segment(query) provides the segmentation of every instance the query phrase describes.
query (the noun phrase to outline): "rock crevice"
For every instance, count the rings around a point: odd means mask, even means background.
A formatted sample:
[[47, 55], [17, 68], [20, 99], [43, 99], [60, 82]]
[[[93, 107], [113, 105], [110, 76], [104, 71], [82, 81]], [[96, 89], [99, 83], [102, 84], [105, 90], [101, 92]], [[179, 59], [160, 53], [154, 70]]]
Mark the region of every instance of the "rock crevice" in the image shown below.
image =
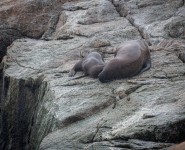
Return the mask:
[[[13, 149], [17, 150], [24, 149], [35, 149], [38, 147], [38, 143], [40, 143], [42, 138], [52, 129], [52, 125], [47, 122], [48, 120], [46, 119], [45, 127], [42, 128], [42, 134], [35, 133], [34, 128], [38, 128], [39, 126], [38, 122], [42, 122], [43, 118], [40, 117], [44, 115], [49, 112], [37, 106], [42, 105], [43, 102], [45, 98], [46, 100], [47, 82], [42, 82], [43, 78], [39, 77], [35, 80], [30, 78], [29, 80], [17, 79], [11, 77], [5, 76], [3, 79], [3, 87], [1, 95], [1, 142], [1, 149]], [[52, 116], [47, 118], [52, 120]], [[36, 121], [36, 118], [40, 120]], [[38, 130], [35, 131], [39, 132]]]

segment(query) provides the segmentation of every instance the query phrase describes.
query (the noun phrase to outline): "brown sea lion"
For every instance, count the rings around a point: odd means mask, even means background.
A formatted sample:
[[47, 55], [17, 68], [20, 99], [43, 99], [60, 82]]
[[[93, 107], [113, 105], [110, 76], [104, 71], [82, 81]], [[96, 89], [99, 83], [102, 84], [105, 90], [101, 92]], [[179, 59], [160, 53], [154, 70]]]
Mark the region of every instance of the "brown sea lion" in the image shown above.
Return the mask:
[[92, 52], [90, 53], [85, 57], [74, 65], [74, 66], [69, 73], [69, 77], [73, 77], [76, 73], [76, 72], [80, 71], [84, 71], [86, 75], [89, 75], [94, 78], [98, 77], [99, 74], [102, 70], [105, 64], [101, 55], [97, 52]]
[[169, 150], [185, 150], [185, 142], [183, 142], [181, 143], [176, 145], [169, 148]]
[[103, 82], [111, 81], [111, 80], [115, 79], [119, 79], [124, 78], [131, 77], [138, 74], [143, 72], [147, 70], [151, 67], [151, 63], [150, 52], [148, 48], [148, 46], [144, 41], [140, 40], [135, 40], [131, 41], [128, 41], [124, 43], [120, 46], [116, 48], [115, 54], [115, 58], [114, 58], [107, 63], [104, 67], [102, 71], [98, 76], [100, 81]]

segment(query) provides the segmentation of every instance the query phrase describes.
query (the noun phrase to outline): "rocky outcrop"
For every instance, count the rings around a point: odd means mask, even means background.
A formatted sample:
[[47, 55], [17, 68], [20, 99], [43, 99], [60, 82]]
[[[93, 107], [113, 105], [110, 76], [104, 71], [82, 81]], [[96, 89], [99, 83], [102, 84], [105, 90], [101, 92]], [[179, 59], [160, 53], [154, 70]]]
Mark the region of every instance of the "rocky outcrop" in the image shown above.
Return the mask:
[[[139, 150], [146, 149], [159, 149], [164, 150], [174, 144], [185, 140], [185, 114], [185, 103], [184, 99], [185, 95], [185, 68], [184, 64], [185, 60], [185, 42], [184, 38], [185, 30], [184, 25], [185, 21], [184, 16], [185, 5], [183, 0], [167, 0], [163, 1], [157, 0], [115, 0], [61, 1], [34, 1], [24, 2], [17, 0], [16, 5], [12, 5], [13, 1], [5, 2], [0, 3], [1, 12], [6, 9], [9, 14], [7, 15], [0, 13], [4, 27], [8, 27], [12, 30], [17, 32], [14, 42], [8, 47], [7, 54], [3, 59], [3, 65], [1, 97], [1, 112], [0, 141], [1, 149], [39, 149], [43, 150], [50, 149], [59, 149], [63, 150], [72, 149], [101, 149], [105, 150], [114, 149], [135, 149]], [[150, 45], [152, 61], [152, 66], [150, 70], [132, 78], [113, 81], [105, 84], [100, 83], [97, 79], [93, 79], [87, 76], [79, 79], [73, 79], [68, 77], [68, 72], [81, 57], [91, 51], [99, 51], [105, 58], [105, 63], [113, 58], [113, 52], [114, 48], [126, 40], [131, 40], [133, 39], [142, 39], [147, 41]], [[76, 76], [79, 77], [84, 73], [77, 73]], [[29, 13], [33, 8], [33, 13]]]
[[[19, 0], [2, 0], [0, 3], [0, 16], [1, 20], [0, 25], [0, 58], [5, 55], [6, 51], [6, 47], [10, 45], [15, 39], [17, 39], [25, 37], [34, 38], [38, 39], [42, 37], [45, 38], [48, 36], [51, 36], [52, 32], [54, 32], [55, 27], [62, 9], [62, 4], [69, 0], [45, 0], [47, 1], [39, 0], [31, 0], [27, 1]], [[78, 1], [76, 0], [70, 0], [73, 1]]]

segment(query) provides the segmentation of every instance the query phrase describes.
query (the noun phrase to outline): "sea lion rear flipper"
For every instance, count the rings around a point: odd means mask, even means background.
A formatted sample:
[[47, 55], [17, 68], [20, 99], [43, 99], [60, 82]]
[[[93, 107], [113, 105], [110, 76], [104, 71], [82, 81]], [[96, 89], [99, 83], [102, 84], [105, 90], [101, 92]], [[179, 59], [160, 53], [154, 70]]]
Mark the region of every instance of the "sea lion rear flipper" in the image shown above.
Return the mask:
[[140, 74], [149, 69], [150, 69], [151, 65], [151, 59], [149, 58], [144, 64], [140, 72], [138, 73]]

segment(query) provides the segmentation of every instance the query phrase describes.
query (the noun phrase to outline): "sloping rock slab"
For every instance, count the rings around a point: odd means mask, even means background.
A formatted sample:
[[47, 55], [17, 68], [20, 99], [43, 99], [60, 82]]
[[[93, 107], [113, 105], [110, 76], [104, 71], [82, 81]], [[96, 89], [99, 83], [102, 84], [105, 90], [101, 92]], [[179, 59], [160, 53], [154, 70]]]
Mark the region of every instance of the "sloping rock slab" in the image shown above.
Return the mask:
[[[48, 87], [53, 95], [48, 102], [47, 98], [42, 106], [47, 110], [46, 116], [50, 114], [55, 118], [52, 126], [58, 130], [48, 135], [43, 141], [40, 148], [43, 149], [68, 149], [72, 148], [81, 149], [87, 147], [101, 147], [104, 145], [109, 149], [112, 147], [125, 148], [133, 144], [126, 144], [126, 146], [118, 146], [117, 141], [129, 143], [127, 139], [137, 139], [150, 141], [173, 142], [183, 140], [185, 131], [184, 126], [185, 114], [184, 110], [185, 104], [184, 99], [185, 95], [184, 88], [185, 90], [184, 73], [185, 67], [182, 61], [178, 58], [173, 49], [156, 51], [151, 51], [153, 65], [151, 69], [139, 76], [129, 79], [119, 80], [104, 84], [100, 83], [97, 79], [93, 79], [86, 77], [74, 80], [68, 77], [68, 72], [75, 62], [73, 60], [79, 52], [79, 45], [85, 42], [83, 38], [78, 39], [74, 38], [66, 41], [39, 41], [27, 39], [22, 40], [18, 40], [12, 44], [8, 51], [7, 62], [6, 76], [12, 77], [16, 79], [20, 79], [28, 80], [29, 77], [36, 79], [40, 76], [44, 76], [44, 82], [48, 82]], [[42, 129], [45, 127], [35, 124], [35, 127]], [[164, 144], [165, 148], [170, 144]], [[79, 72], [77, 76], [82, 75]], [[158, 143], [158, 149], [160, 144]]]
[[[139, 26], [143, 27], [146, 25], [138, 23], [135, 14], [142, 12], [134, 7], [130, 10], [134, 12], [121, 18], [119, 10], [113, 7], [112, 1], [104, 0], [94, 0], [90, 1], [85, 1], [66, 3], [63, 7], [63, 12], [59, 15], [59, 20], [56, 26], [56, 30], [48, 40], [50, 41], [27, 39], [16, 40], [8, 49], [7, 55], [4, 59], [4, 79], [3, 86], [5, 90], [4, 107], [3, 112], [6, 112], [9, 124], [5, 136], [10, 137], [9, 142], [10, 148], [13, 140], [15, 148], [25, 145], [35, 145], [31, 148], [42, 149], [130, 149], [165, 149], [171, 145], [170, 143], [177, 142], [184, 140], [185, 130], [185, 103], [184, 99], [185, 95], [185, 68], [183, 58], [185, 44], [182, 33], [179, 39], [168, 40], [161, 42], [162, 39], [171, 37], [167, 36], [159, 35], [160, 43], [156, 49], [153, 47], [151, 52], [152, 62], [152, 66], [150, 70], [142, 74], [132, 78], [113, 81], [105, 84], [100, 83], [97, 79], [93, 79], [87, 76], [82, 78], [77, 79], [69, 78], [68, 73], [75, 63], [81, 58], [80, 54], [85, 54], [90, 51], [97, 51], [103, 54], [106, 62], [113, 58], [113, 48], [126, 40], [146, 38], [142, 34]], [[22, 144], [16, 134], [11, 134], [17, 130], [26, 137]], [[29, 131], [29, 133], [20, 131], [19, 126], [11, 128], [18, 120], [20, 127]], [[135, 1], [128, 1], [128, 6], [135, 6]], [[25, 99], [25, 93], [32, 95], [32, 99]], [[150, 4], [145, 5], [139, 3], [142, 10]], [[177, 21], [183, 22], [183, 18], [178, 15]], [[145, 32], [153, 31], [154, 28], [142, 30]], [[164, 3], [156, 1], [155, 5], [164, 5]], [[115, 6], [121, 7], [120, 3], [116, 4], [114, 1]], [[172, 14], [175, 13], [177, 8], [174, 8]], [[26, 114], [27, 110], [34, 113]], [[134, 23], [129, 19], [135, 18]], [[77, 73], [76, 77], [84, 74]], [[179, 2], [178, 9], [182, 9]], [[19, 144], [15, 143], [18, 138]], [[19, 114], [19, 110], [24, 110]], [[171, 14], [167, 20], [171, 18]]]

